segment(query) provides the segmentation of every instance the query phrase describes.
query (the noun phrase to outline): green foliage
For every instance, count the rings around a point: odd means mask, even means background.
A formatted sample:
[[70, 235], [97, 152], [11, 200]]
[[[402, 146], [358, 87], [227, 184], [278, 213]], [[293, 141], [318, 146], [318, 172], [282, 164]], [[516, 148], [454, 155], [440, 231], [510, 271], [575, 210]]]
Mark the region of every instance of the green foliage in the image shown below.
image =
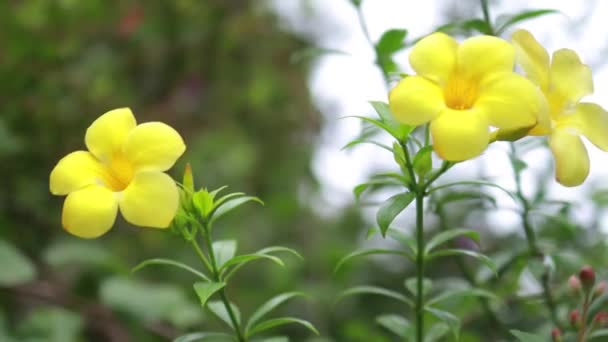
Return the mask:
[[14, 286], [32, 281], [36, 276], [36, 269], [29, 259], [25, 256], [16, 248], [8, 242], [4, 240], [0, 240], [0, 260], [2, 260], [2, 272], [0, 272], [0, 286]]
[[405, 192], [393, 196], [386, 201], [379, 209], [376, 218], [378, 225], [383, 236], [385, 235], [389, 227], [395, 218], [414, 200], [416, 194], [409, 192]]

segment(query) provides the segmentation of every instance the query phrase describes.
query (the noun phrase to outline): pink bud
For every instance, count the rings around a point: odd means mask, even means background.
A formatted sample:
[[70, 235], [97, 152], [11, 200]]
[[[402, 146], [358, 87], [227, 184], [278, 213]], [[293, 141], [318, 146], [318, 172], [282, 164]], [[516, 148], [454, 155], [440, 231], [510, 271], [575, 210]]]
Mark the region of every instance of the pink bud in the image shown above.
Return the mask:
[[608, 286], [608, 282], [604, 281], [600, 281], [596, 286], [594, 290], [594, 297], [596, 297], [596, 298], [604, 294]]
[[592, 288], [595, 283], [595, 273], [591, 266], [585, 266], [583, 267], [582, 267], [579, 273], [579, 277], [582, 284], [584, 290], [587, 292]]
[[571, 275], [568, 280], [568, 285], [571, 290], [576, 293], [576, 292], [580, 291], [581, 287], [581, 283], [579, 279], [576, 275]]
[[555, 342], [561, 342], [562, 340], [562, 334], [559, 328], [553, 328], [551, 332], [552, 341]]
[[578, 309], [573, 309], [569, 314], [569, 321], [572, 327], [573, 327], [576, 329], [580, 328], [581, 320], [580, 314]]

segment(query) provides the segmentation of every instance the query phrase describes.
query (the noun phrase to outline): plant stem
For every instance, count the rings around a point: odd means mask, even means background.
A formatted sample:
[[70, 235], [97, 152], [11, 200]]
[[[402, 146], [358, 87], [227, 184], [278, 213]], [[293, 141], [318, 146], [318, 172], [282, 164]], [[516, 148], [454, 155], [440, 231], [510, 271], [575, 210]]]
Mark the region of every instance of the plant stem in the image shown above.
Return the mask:
[[480, 0], [483, 14], [484, 20], [488, 26], [490, 35], [495, 35], [494, 29], [491, 20], [489, 12], [488, 0]]
[[424, 271], [425, 253], [424, 251], [425, 247], [423, 223], [423, 216], [424, 212], [423, 208], [424, 202], [424, 189], [418, 189], [416, 196], [416, 229], [417, 251], [416, 265], [417, 289], [416, 303], [415, 307], [416, 313], [416, 342], [423, 342], [424, 338], [424, 291], [423, 287], [424, 283]]
[[587, 328], [587, 318], [589, 306], [589, 300], [590, 296], [589, 292], [586, 291], [584, 296], [584, 300], [582, 308], [581, 322], [581, 326], [577, 337], [577, 342], [584, 342], [586, 338]]
[[[221, 282], [216, 260], [209, 228], [207, 224], [203, 225], [206, 246], [209, 256], [210, 264], [207, 260], [204, 253], [201, 249], [196, 240], [192, 238], [191, 242], [196, 252], [199, 257], [207, 267], [211, 267], [213, 281], [217, 282]], [[246, 342], [246, 339], [243, 334], [239, 323], [228, 299], [224, 287], [218, 291], [221, 300], [228, 314], [236, 335], [237, 340], [240, 342]]]
[[382, 64], [380, 60], [376, 46], [372, 39], [370, 34], [362, 11], [361, 6], [356, 6], [357, 15], [363, 33], [365, 38], [370, 45], [374, 52], [375, 60], [375, 64], [378, 66], [382, 73], [383, 78], [385, 82], [385, 85], [388, 89], [390, 82], [389, 76], [386, 70]]
[[[514, 143], [510, 143], [510, 159], [515, 179], [516, 187], [516, 196], [522, 206], [521, 218], [528, 246], [528, 252], [531, 257], [542, 257], [545, 255], [538, 246], [535, 232], [530, 222], [529, 215], [531, 208], [530, 203], [523, 193], [521, 178], [521, 172], [515, 167], [516, 155], [516, 151]], [[556, 327], [561, 328], [560, 322], [557, 316], [557, 311], [555, 301], [552, 294], [549, 281], [549, 270], [546, 268], [541, 277], [541, 282], [543, 290], [543, 297], [553, 323]]]

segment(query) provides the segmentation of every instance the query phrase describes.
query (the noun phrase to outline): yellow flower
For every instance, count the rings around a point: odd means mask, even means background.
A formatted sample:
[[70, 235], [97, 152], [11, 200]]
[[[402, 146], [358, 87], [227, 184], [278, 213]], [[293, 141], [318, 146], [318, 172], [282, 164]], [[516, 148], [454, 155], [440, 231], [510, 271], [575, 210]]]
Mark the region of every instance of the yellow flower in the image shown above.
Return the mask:
[[416, 126], [430, 122], [430, 128], [436, 153], [445, 160], [460, 161], [476, 157], [484, 151], [490, 141], [490, 126], [508, 130], [518, 129], [535, 125], [537, 121], [536, 117], [542, 106], [542, 97], [534, 85], [527, 79], [513, 72], [515, 57], [514, 47], [504, 40], [489, 36], [479, 36], [468, 39], [459, 44], [452, 38], [442, 33], [433, 33], [416, 43], [409, 56], [410, 63], [417, 75], [406, 77], [389, 94], [389, 103], [394, 116], [403, 123]]
[[567, 49], [561, 49], [554, 52], [551, 61], [547, 52], [535, 39], [530, 33], [524, 30], [519, 30], [511, 36], [516, 49], [517, 58], [528, 78], [537, 84], [547, 99], [550, 117], [549, 125], [535, 127], [530, 133], [534, 135], [549, 135], [549, 145], [554, 155], [557, 181], [565, 186], [576, 186], [582, 184], [588, 175], [589, 171], [589, 157], [580, 136], [584, 136], [601, 150], [608, 151], [608, 113], [597, 104], [580, 102], [583, 97], [593, 92], [593, 83], [590, 68], [581, 62], [578, 56], [574, 51]]
[[158, 122], [149, 122], [138, 125], [130, 109], [122, 108], [107, 112], [94, 121], [86, 132], [85, 141], [88, 151], [80, 151], [72, 152], [60, 160], [50, 174], [50, 192], [55, 195], [67, 195], [63, 206], [62, 219], [63, 226], [68, 232], [83, 238], [95, 238], [105, 233], [113, 226], [119, 209], [125, 219], [132, 224], [145, 227], [164, 228], [168, 227], [178, 210], [179, 198], [178, 190], [172, 178], [165, 173], [185, 151], [185, 145], [180, 135], [168, 125]]

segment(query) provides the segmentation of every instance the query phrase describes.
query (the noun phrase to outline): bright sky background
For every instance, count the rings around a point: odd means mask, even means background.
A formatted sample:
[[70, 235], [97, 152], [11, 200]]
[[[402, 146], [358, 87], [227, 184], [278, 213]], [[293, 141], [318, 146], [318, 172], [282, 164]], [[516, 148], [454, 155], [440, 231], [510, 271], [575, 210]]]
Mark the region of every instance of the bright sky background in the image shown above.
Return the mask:
[[[316, 60], [308, 83], [315, 102], [326, 120], [313, 163], [313, 169], [324, 189], [323, 200], [318, 206], [322, 212], [329, 213], [353, 201], [352, 187], [363, 182], [375, 171], [396, 168], [390, 154], [372, 146], [362, 146], [349, 151], [339, 149], [359, 133], [360, 123], [355, 119], [338, 119], [348, 115], [373, 115], [369, 100], [387, 100], [387, 92], [380, 72], [373, 63], [373, 53], [361, 30], [355, 11], [349, 0], [270, 0], [286, 27], [311, 41], [314, 45], [348, 52], [352, 56], [326, 55]], [[524, 23], [517, 27], [528, 29], [550, 53], [558, 48], [569, 48], [577, 51], [582, 60], [592, 67], [596, 92], [583, 100], [597, 103], [608, 109], [608, 70], [605, 66], [608, 58], [608, 28], [604, 14], [608, 13], [608, 1], [539, 0], [535, 1], [509, 0], [491, 4], [490, 11], [493, 18], [503, 13], [515, 13], [527, 9], [554, 8], [564, 13], [545, 16]], [[481, 18], [481, 11], [477, 1], [439, 0], [429, 1], [381, 0], [363, 0], [363, 10], [372, 39], [376, 41], [385, 30], [402, 27], [409, 31], [408, 37], [418, 37], [432, 32], [434, 28], [444, 24], [447, 14], [465, 10], [457, 5], [464, 3], [474, 7]], [[441, 179], [474, 179], [480, 173], [493, 178], [506, 187], [513, 188], [512, 174], [506, 153], [508, 144], [494, 144], [480, 157], [457, 166]], [[565, 188], [556, 183], [551, 189], [552, 197], [575, 201], [591, 189], [608, 188], [604, 181], [608, 173], [607, 154], [587, 143], [592, 162], [590, 176], [584, 185], [577, 188]], [[529, 189], [534, 187], [532, 173], [542, 171], [552, 160], [547, 150], [529, 153], [525, 159], [529, 166], [524, 175], [524, 185]], [[517, 227], [517, 215], [505, 211], [496, 212], [496, 228], [504, 233]], [[398, 55], [397, 60], [404, 72], [410, 72], [406, 50]], [[499, 196], [499, 205], [513, 208], [513, 203], [505, 196]], [[576, 216], [584, 222], [588, 216], [584, 206], [580, 206]]]

